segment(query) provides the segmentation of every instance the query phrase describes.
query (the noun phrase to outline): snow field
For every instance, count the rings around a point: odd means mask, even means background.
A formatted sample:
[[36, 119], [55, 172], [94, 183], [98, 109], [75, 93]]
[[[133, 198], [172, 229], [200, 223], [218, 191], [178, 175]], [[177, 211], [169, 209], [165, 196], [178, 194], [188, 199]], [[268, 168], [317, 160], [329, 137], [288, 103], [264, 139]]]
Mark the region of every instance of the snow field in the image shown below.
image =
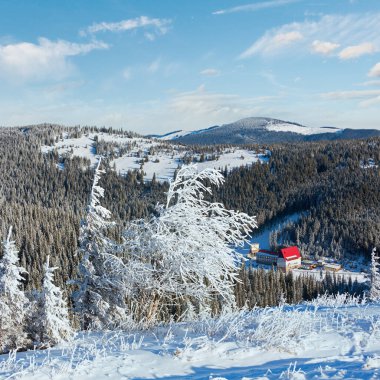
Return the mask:
[[[98, 136], [99, 141], [114, 142], [124, 147], [129, 147], [127, 153], [122, 156], [111, 161], [111, 168], [115, 165], [116, 171], [122, 175], [127, 173], [130, 170], [143, 170], [145, 180], [151, 181], [155, 172], [157, 181], [166, 181], [173, 178], [175, 170], [182, 164], [186, 155], [190, 154], [199, 160], [200, 155], [190, 151], [185, 146], [169, 145], [165, 148], [161, 145], [166, 142], [158, 140], [143, 138], [130, 138], [123, 136], [115, 135], [102, 132], [103, 133], [90, 133], [77, 138], [71, 138], [65, 136], [53, 146], [41, 146], [42, 153], [46, 153], [56, 149], [60, 156], [66, 155], [75, 156], [90, 159], [91, 165], [95, 165], [98, 160], [96, 153], [93, 146], [95, 136]], [[253, 151], [242, 149], [225, 149], [215, 160], [211, 160], [210, 157], [205, 161], [197, 164], [200, 171], [206, 168], [223, 169], [231, 170], [241, 166], [250, 165], [256, 162], [267, 162], [269, 152], [260, 153]], [[155, 154], [149, 154], [149, 148], [155, 148]]]
[[327, 133], [337, 133], [339, 130], [335, 128], [327, 127], [308, 127], [287, 123], [268, 123], [266, 127], [265, 127], [268, 131], [281, 132], [291, 132], [300, 134], [305, 135], [309, 135]]
[[179, 130], [180, 131], [171, 132], [162, 136], [157, 137], [161, 140], [173, 140], [193, 133], [193, 131]]
[[79, 333], [72, 344], [62, 344], [44, 351], [31, 351], [0, 356], [0, 378], [9, 379], [141, 379], [145, 378], [250, 380], [255, 379], [377, 379], [380, 374], [380, 304], [360, 304], [355, 298], [342, 295], [334, 298], [325, 296], [305, 304], [293, 306], [284, 305], [276, 308], [268, 308], [237, 312], [226, 312], [217, 318], [206, 318], [193, 322], [172, 323], [143, 331], [88, 333]]

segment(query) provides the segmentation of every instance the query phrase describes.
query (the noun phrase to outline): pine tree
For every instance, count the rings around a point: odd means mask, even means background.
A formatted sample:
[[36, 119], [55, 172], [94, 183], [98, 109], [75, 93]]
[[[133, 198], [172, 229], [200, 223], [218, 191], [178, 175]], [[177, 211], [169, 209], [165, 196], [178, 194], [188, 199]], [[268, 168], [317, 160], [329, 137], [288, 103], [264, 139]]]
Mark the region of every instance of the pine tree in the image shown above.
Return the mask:
[[82, 329], [87, 329], [91, 328], [96, 329], [112, 328], [123, 324], [125, 320], [125, 302], [124, 279], [125, 269], [121, 259], [114, 254], [115, 246], [106, 236], [107, 227], [111, 225], [110, 218], [112, 213], [100, 204], [100, 200], [104, 195], [104, 189], [98, 185], [101, 174], [105, 172], [100, 169], [101, 160], [99, 160], [94, 176], [90, 199], [85, 219], [81, 222], [79, 241], [79, 252], [81, 259], [78, 269], [78, 279], [69, 282], [76, 285], [80, 288], [73, 293], [74, 310], [79, 315]]
[[15, 245], [15, 242], [11, 240], [12, 230], [10, 226], [7, 238], [3, 243], [3, 248], [4, 254], [0, 264], [0, 352], [6, 352], [10, 350], [24, 347], [26, 343], [26, 335], [24, 329], [24, 325], [28, 301], [24, 293], [21, 289], [23, 279], [22, 274], [27, 272], [23, 268], [17, 265], [19, 260], [18, 255], [18, 251]]
[[380, 299], [380, 266], [379, 257], [377, 253], [376, 249], [375, 247], [372, 251], [371, 256], [371, 282], [370, 287], [369, 298], [373, 301], [379, 301]]
[[67, 306], [62, 293], [61, 289], [54, 284], [54, 276], [53, 272], [58, 268], [54, 267], [49, 267], [49, 256], [47, 256], [47, 260], [44, 266], [44, 276], [41, 297], [41, 306], [40, 311], [41, 325], [42, 329], [40, 334], [41, 342], [49, 344], [55, 344], [72, 339], [73, 331], [70, 325]]

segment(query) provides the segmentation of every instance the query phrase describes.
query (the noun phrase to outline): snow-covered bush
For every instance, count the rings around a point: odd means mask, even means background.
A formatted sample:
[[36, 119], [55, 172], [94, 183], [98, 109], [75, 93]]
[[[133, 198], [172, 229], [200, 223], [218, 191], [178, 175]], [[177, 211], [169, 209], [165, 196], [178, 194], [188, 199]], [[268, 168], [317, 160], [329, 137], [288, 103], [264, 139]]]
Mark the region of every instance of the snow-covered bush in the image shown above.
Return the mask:
[[156, 319], [160, 312], [161, 303], [177, 305], [181, 315], [184, 310], [187, 316], [207, 310], [211, 311], [210, 300], [217, 295], [223, 305], [233, 308], [235, 303], [233, 288], [234, 282], [238, 280], [237, 274], [238, 264], [241, 258], [233, 246], [242, 245], [251, 230], [257, 226], [255, 218], [239, 212], [225, 209], [224, 205], [206, 200], [206, 195], [211, 195], [211, 185], [220, 186], [224, 180], [220, 171], [209, 169], [198, 172], [195, 165], [182, 167], [178, 172], [176, 178], [170, 185], [165, 204], [157, 206], [156, 213], [149, 221], [136, 221], [129, 224], [125, 232], [125, 248], [129, 273], [129, 296], [132, 301], [142, 302], [145, 307], [141, 312], [148, 322]]
[[344, 306], [352, 306], [361, 305], [365, 304], [366, 300], [364, 297], [358, 297], [354, 295], [351, 295], [347, 293], [329, 294], [325, 293], [320, 295], [314, 299], [310, 301], [306, 301], [305, 304], [313, 306], [315, 308], [323, 307], [327, 307], [336, 308]]
[[293, 363], [295, 364], [291, 363], [290, 364], [287, 370], [282, 372], [279, 378], [279, 379], [292, 380], [306, 380], [305, 372], [301, 370], [302, 369], [296, 367], [297, 362]]
[[27, 272], [22, 267], [18, 266], [18, 251], [15, 245], [15, 242], [11, 240], [12, 232], [12, 227], [10, 227], [7, 238], [3, 243], [3, 257], [0, 263], [0, 353], [25, 347], [26, 341], [26, 335], [24, 330], [24, 326], [27, 309], [28, 301], [22, 289], [22, 274]]
[[281, 351], [294, 352], [302, 345], [303, 340], [313, 332], [319, 321], [318, 318], [314, 312], [306, 309], [300, 309], [292, 308], [288, 310], [282, 307], [268, 308], [258, 310], [250, 316], [253, 323], [247, 331], [247, 340], [259, 347], [266, 350], [274, 348]]
[[78, 279], [69, 282], [79, 288], [73, 293], [74, 309], [79, 316], [82, 328], [87, 329], [91, 328], [96, 329], [121, 327], [126, 321], [125, 286], [124, 281], [127, 277], [122, 260], [114, 254], [116, 247], [106, 236], [107, 229], [110, 225], [111, 212], [99, 204], [101, 199], [104, 195], [104, 189], [98, 185], [100, 175], [105, 172], [100, 169], [100, 158], [95, 173], [88, 207], [85, 219], [81, 222], [79, 241], [79, 254], [81, 258], [78, 269]]
[[206, 346], [213, 346], [225, 341], [234, 341], [245, 346], [252, 346], [264, 350], [270, 350], [275, 349], [280, 351], [296, 353], [303, 346], [303, 342], [312, 334], [322, 330], [328, 325], [328, 321], [318, 314], [313, 310], [303, 307], [287, 307], [282, 306], [270, 308], [255, 308], [252, 310], [243, 310], [226, 313], [223, 313], [219, 316], [205, 320], [186, 323], [188, 333], [183, 342], [183, 346], [178, 348], [178, 355], [182, 356]]
[[223, 312], [219, 315], [213, 318], [203, 319], [189, 324], [189, 330], [194, 333], [204, 335], [219, 342], [230, 339], [230, 338], [239, 339], [251, 322], [251, 316], [255, 314], [256, 308], [252, 311], [247, 311], [247, 309], [231, 312]]

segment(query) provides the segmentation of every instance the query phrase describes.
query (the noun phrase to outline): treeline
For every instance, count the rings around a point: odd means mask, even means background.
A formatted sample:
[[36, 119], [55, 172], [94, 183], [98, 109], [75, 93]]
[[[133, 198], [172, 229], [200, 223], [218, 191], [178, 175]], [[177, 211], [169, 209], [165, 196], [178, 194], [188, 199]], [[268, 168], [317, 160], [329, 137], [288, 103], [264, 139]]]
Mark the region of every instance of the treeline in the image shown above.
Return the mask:
[[353, 281], [351, 277], [347, 279], [343, 276], [333, 273], [328, 272], [321, 278], [309, 274], [297, 276], [294, 276], [292, 272], [286, 274], [281, 271], [257, 269], [245, 266], [241, 268], [239, 275], [240, 282], [236, 283], [235, 294], [238, 307], [248, 306], [250, 308], [257, 306], [261, 307], [272, 306], [277, 306], [282, 303], [295, 304], [305, 301], [311, 300], [322, 294], [327, 294], [331, 295], [347, 293], [352, 295], [361, 296], [368, 287], [366, 284]]

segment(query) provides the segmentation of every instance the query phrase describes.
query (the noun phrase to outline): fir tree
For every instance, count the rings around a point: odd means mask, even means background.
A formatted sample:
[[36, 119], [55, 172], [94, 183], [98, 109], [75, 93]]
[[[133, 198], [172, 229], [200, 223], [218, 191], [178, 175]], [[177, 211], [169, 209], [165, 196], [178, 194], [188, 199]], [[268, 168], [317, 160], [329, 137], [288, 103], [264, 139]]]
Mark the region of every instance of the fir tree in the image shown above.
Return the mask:
[[371, 279], [369, 297], [372, 301], [379, 301], [380, 299], [380, 269], [379, 257], [377, 253], [376, 248], [375, 247], [372, 251], [371, 256]]
[[79, 278], [71, 282], [80, 288], [73, 293], [74, 309], [79, 315], [82, 329], [87, 329], [91, 328], [95, 329], [110, 328], [123, 324], [125, 319], [124, 264], [113, 252], [115, 249], [113, 244], [106, 236], [107, 227], [111, 225], [110, 218], [112, 213], [100, 204], [100, 200], [104, 195], [104, 189], [98, 185], [100, 175], [105, 172], [100, 169], [100, 158], [94, 176], [90, 199], [85, 219], [83, 220], [80, 228], [79, 251], [81, 258], [78, 269]]
[[27, 272], [23, 268], [17, 265], [19, 260], [18, 255], [18, 251], [15, 245], [15, 242], [11, 240], [12, 230], [10, 226], [7, 238], [3, 243], [3, 248], [4, 254], [0, 264], [0, 352], [6, 352], [10, 350], [24, 347], [26, 340], [26, 335], [24, 329], [24, 325], [28, 301], [22, 289], [22, 274]]
[[51, 344], [56, 344], [60, 342], [70, 340], [73, 334], [68, 315], [67, 305], [63, 297], [61, 289], [54, 284], [54, 275], [53, 273], [56, 267], [49, 267], [49, 255], [44, 266], [44, 276], [41, 297], [41, 325], [42, 329], [40, 334], [41, 342]]

